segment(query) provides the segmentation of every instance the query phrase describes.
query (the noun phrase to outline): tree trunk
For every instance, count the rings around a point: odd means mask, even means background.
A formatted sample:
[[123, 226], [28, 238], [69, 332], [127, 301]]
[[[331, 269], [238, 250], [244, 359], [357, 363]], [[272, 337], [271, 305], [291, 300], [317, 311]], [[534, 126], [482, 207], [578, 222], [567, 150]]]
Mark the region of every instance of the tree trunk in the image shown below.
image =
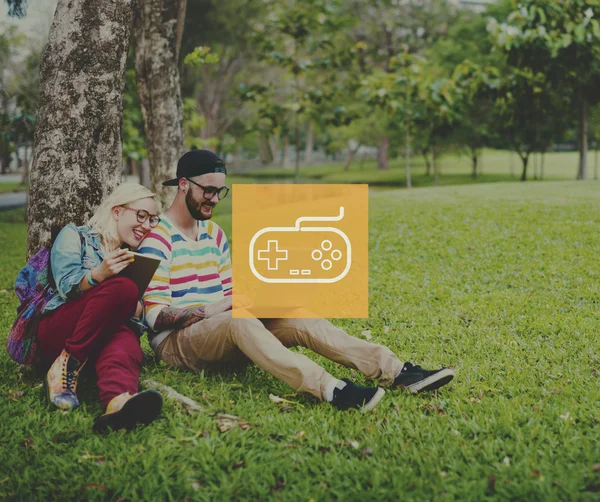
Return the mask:
[[28, 183], [29, 173], [29, 166], [28, 151], [28, 147], [26, 144], [24, 147], [23, 169], [23, 170], [21, 182], [22, 185], [26, 185]]
[[385, 136], [378, 139], [377, 150], [377, 166], [378, 170], [388, 170], [389, 168], [388, 160], [389, 144], [389, 137]]
[[588, 143], [587, 138], [588, 126], [589, 104], [584, 98], [581, 106], [579, 128], [579, 165], [577, 179], [584, 180], [587, 178], [587, 159]]
[[523, 165], [523, 169], [522, 174], [520, 180], [522, 181], [526, 181], [527, 179], [527, 168], [528, 166], [529, 154], [528, 154], [524, 156], [520, 155]]
[[412, 188], [411, 172], [410, 167], [410, 133], [408, 121], [405, 121], [405, 168], [406, 184], [407, 188]]
[[344, 167], [344, 171], [348, 171], [352, 161], [354, 157], [361, 145], [358, 143], [356, 147], [357, 148], [352, 149], [349, 143], [348, 148], [348, 153]]
[[439, 163], [437, 159], [436, 149], [434, 145], [431, 150], [432, 150], [432, 163], [434, 174], [434, 186], [437, 186], [439, 182]]
[[184, 0], [137, 0], [134, 12], [133, 33], [135, 46], [137, 86], [143, 116], [147, 150], [150, 167], [150, 188], [154, 192], [163, 208], [169, 205], [174, 195], [173, 190], [162, 186], [162, 182], [175, 176], [177, 161], [184, 151], [183, 108], [180, 89], [180, 81], [177, 57], [177, 45], [178, 21], [182, 22], [180, 3]]
[[271, 156], [270, 156], [266, 137], [262, 134], [259, 134], [258, 139], [258, 151], [260, 163], [263, 165], [268, 165], [271, 161]]
[[298, 114], [296, 111], [295, 135], [295, 182], [297, 185], [300, 181], [300, 148], [299, 150], [300, 142], [300, 130], [298, 120]]
[[477, 170], [478, 166], [479, 154], [476, 148], [471, 148], [472, 171], [472, 179], [476, 180], [478, 174]]
[[309, 120], [307, 127], [307, 134], [305, 150], [305, 156], [304, 161], [306, 165], [310, 165], [312, 162], [312, 155], [314, 143], [314, 129], [312, 121]]
[[140, 184], [148, 188], [150, 187], [150, 165], [148, 159], [144, 158], [141, 163], [139, 170], [139, 184]]
[[49, 242], [51, 225], [82, 224], [91, 216], [102, 198], [120, 182], [122, 158], [121, 131], [124, 74], [128, 50], [132, 11], [131, 0], [112, 2], [105, 0], [59, 0], [41, 62], [40, 73], [39, 106], [34, 139], [28, 210], [28, 257]]
[[138, 174], [138, 168], [136, 159], [132, 158], [131, 156], [128, 160], [129, 174], [133, 176], [139, 175]]
[[289, 136], [286, 135], [284, 138], [283, 155], [282, 167], [286, 169], [292, 168], [290, 160], [289, 147]]
[[427, 154], [427, 149], [423, 149], [421, 152], [423, 157], [425, 161], [426, 169], [425, 174], [426, 176], [430, 176], [431, 174], [431, 164], [429, 158]]
[[273, 136], [269, 138], [269, 146], [271, 154], [273, 164], [279, 164], [280, 162], [280, 153], [279, 151], [277, 139]]

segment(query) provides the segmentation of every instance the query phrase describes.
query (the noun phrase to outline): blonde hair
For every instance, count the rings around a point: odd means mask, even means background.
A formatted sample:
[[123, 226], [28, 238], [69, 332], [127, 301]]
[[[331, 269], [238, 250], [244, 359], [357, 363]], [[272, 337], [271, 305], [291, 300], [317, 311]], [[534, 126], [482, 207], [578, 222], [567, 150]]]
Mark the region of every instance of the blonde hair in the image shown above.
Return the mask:
[[121, 247], [121, 240], [118, 234], [116, 221], [112, 214], [113, 207], [122, 206], [144, 198], [155, 198], [155, 194], [145, 187], [141, 185], [133, 183], [123, 183], [115, 188], [109, 195], [105, 197], [91, 218], [89, 219], [88, 224], [94, 232], [101, 236], [104, 253]]

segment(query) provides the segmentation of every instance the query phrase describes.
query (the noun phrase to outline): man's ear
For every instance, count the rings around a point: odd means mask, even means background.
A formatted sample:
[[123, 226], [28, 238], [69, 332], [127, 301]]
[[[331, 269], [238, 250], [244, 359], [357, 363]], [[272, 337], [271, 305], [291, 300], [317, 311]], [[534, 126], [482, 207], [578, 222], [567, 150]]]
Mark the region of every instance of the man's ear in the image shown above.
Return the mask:
[[179, 191], [185, 193], [187, 192], [189, 188], [189, 184], [187, 179], [183, 178], [182, 177], [179, 181]]

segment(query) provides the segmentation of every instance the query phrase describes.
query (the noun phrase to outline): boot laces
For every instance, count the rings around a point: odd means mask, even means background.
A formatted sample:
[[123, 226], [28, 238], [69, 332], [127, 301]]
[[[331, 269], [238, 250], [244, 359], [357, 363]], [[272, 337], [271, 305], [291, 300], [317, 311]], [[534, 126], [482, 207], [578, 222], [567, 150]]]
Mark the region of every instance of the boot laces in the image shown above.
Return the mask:
[[67, 359], [63, 364], [62, 381], [64, 388], [68, 391], [73, 392], [73, 388], [72, 388], [76, 378], [76, 373], [73, 369], [69, 369], [68, 366]]

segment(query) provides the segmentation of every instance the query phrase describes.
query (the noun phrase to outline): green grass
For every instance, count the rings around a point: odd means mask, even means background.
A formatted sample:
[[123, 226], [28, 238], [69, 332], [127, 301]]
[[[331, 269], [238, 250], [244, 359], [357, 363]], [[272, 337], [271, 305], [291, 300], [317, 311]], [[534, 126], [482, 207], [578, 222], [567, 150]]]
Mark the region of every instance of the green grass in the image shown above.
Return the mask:
[[17, 182], [0, 182], [0, 194], [4, 193], [17, 192], [27, 191], [28, 190], [28, 186]]
[[[508, 183], [370, 192], [370, 319], [336, 320], [354, 336], [369, 328], [375, 341], [388, 345], [404, 359], [430, 366], [455, 365], [458, 377], [436, 395], [411, 396], [403, 392], [388, 392], [379, 407], [372, 413], [340, 412], [294, 392], [256, 367], [233, 375], [202, 375], [171, 370], [148, 355], [141, 379], [154, 378], [197, 400], [213, 412], [227, 412], [243, 417], [252, 427], [221, 433], [210, 414], [189, 415], [168, 400], [159, 420], [150, 426], [101, 438], [90, 433], [93, 418], [102, 411], [89, 378], [80, 383], [83, 407], [68, 415], [45, 407], [39, 379], [0, 353], [0, 499], [17, 500], [266, 500], [519, 500], [598, 500], [600, 474], [592, 468], [600, 459], [600, 356], [598, 334], [600, 327], [600, 272], [598, 265], [600, 210], [600, 185], [596, 182], [547, 182], [530, 184]], [[12, 322], [16, 301], [10, 288], [23, 261], [27, 227], [22, 223], [1, 222], [0, 237], [4, 241], [0, 273], [0, 325], [3, 338]], [[312, 355], [335, 375], [351, 377], [351, 371]], [[283, 409], [268, 399], [269, 392], [302, 404]]]
[[[467, 155], [449, 154], [442, 156], [439, 160], [440, 172], [439, 185], [451, 185], [511, 181], [518, 180], [521, 174], [522, 164], [516, 154], [505, 151], [486, 149], [482, 155], [479, 168], [480, 175], [474, 180], [471, 176], [471, 161]], [[375, 161], [366, 159], [363, 163], [358, 157], [351, 165], [349, 170], [345, 173], [342, 162], [311, 166], [301, 166], [301, 182], [352, 183], [367, 183], [372, 186], [399, 187], [406, 186], [404, 159], [390, 158], [390, 169], [383, 171], [378, 170]], [[544, 180], [575, 180], [578, 162], [578, 152], [547, 153], [545, 157]], [[256, 180], [270, 181], [274, 179], [282, 181], [290, 181], [294, 179], [294, 169], [272, 168], [251, 169], [237, 173], [237, 178], [247, 176]], [[411, 158], [411, 175], [413, 187], [433, 186], [433, 176], [425, 176], [425, 163], [421, 155]], [[528, 179], [534, 180], [534, 171], [535, 157], [540, 166], [539, 154], [529, 160]], [[594, 177], [594, 152], [589, 152], [589, 178]]]

